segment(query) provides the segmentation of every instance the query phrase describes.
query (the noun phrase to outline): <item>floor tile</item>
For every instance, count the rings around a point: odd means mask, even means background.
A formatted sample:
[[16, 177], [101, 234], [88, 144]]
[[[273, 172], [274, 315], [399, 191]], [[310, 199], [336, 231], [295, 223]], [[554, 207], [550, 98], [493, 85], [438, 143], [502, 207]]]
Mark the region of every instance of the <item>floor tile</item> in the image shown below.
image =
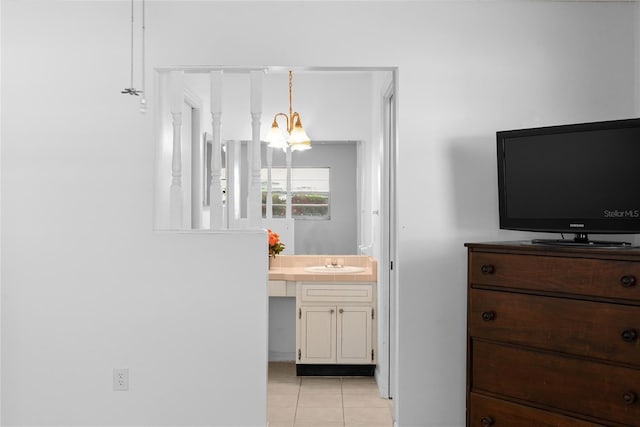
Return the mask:
[[295, 418], [296, 412], [296, 407], [267, 407], [267, 418], [269, 422], [293, 422]]
[[268, 407], [296, 407], [298, 404], [298, 399], [299, 397], [297, 393], [268, 393], [267, 398], [267, 403]]
[[389, 408], [389, 400], [375, 395], [363, 394], [343, 394], [343, 405], [346, 409], [348, 407], [359, 408]]
[[301, 384], [314, 385], [314, 386], [333, 385], [339, 385], [342, 381], [340, 377], [317, 377], [301, 377]]
[[357, 426], [365, 426], [370, 427], [373, 425], [386, 425], [391, 426], [392, 422], [391, 411], [387, 408], [352, 408], [344, 407], [344, 414], [345, 424]]
[[268, 384], [289, 383], [300, 384], [301, 381], [300, 378], [289, 376], [270, 375], [268, 378]]
[[314, 423], [344, 423], [343, 408], [328, 408], [306, 407], [298, 407], [295, 418], [295, 423]]
[[319, 392], [330, 392], [341, 393], [341, 383], [340, 378], [318, 378], [314, 377], [310, 378], [306, 377], [303, 377], [301, 383], [300, 390], [313, 390]]
[[[340, 422], [296, 422], [293, 427], [344, 427], [344, 423]], [[376, 426], [371, 426], [374, 427], [378, 427]]]
[[371, 376], [350, 376], [346, 377], [342, 377], [342, 381], [344, 382], [353, 383], [371, 383], [376, 384], [376, 382], [375, 377]]
[[343, 382], [342, 386], [342, 390], [343, 394], [353, 394], [373, 396], [379, 396], [379, 391], [377, 385], [374, 383], [347, 382], [346, 382]]
[[343, 405], [341, 393], [329, 393], [311, 392], [308, 390], [302, 390], [299, 396], [298, 405], [300, 407], [311, 407], [342, 408]]
[[272, 393], [277, 394], [297, 394], [300, 389], [300, 385], [296, 383], [276, 383], [270, 382], [267, 386], [267, 393], [270, 394]]
[[392, 422], [386, 423], [387, 422], [383, 423], [373, 423], [361, 424], [345, 423], [344, 426], [347, 427], [364, 427], [362, 426], [371, 427], [391, 427], [393, 426]]
[[285, 422], [273, 421], [269, 421], [268, 423], [268, 427], [294, 427], [294, 423], [293, 421]]
[[271, 362], [269, 368], [267, 405], [268, 411], [269, 427], [392, 427], [392, 400], [381, 397], [374, 377], [296, 377], [294, 362]]

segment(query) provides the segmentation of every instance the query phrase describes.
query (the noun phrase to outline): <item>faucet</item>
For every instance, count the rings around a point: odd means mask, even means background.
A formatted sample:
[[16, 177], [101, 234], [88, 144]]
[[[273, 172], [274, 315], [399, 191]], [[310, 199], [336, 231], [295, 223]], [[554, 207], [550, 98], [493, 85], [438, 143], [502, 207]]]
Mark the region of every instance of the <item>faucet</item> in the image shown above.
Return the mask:
[[326, 267], [333, 268], [342, 268], [343, 266], [343, 259], [337, 258], [339, 259], [333, 258], [327, 258], [326, 260], [325, 258]]
[[344, 267], [344, 259], [342, 258], [325, 258], [325, 267], [330, 268], [340, 268]]

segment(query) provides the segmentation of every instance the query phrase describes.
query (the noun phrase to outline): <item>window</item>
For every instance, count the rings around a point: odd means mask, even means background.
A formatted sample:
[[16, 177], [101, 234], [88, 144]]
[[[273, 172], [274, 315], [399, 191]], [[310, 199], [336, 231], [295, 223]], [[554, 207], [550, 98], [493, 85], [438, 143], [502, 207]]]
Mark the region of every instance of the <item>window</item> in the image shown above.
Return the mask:
[[[326, 220], [330, 219], [330, 168], [291, 168], [291, 195], [292, 217], [296, 219], [321, 219]], [[287, 168], [272, 168], [272, 194], [273, 218], [284, 218], [286, 211], [286, 184]], [[262, 169], [262, 215], [266, 218], [267, 176], [267, 169]]]

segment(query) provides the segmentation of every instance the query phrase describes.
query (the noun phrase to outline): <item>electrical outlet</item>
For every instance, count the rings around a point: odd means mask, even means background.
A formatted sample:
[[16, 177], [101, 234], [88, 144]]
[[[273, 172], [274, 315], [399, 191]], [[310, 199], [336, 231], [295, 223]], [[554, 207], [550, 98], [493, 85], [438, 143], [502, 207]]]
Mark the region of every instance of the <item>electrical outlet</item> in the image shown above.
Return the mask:
[[113, 390], [118, 391], [128, 391], [129, 387], [129, 368], [114, 368], [113, 373]]

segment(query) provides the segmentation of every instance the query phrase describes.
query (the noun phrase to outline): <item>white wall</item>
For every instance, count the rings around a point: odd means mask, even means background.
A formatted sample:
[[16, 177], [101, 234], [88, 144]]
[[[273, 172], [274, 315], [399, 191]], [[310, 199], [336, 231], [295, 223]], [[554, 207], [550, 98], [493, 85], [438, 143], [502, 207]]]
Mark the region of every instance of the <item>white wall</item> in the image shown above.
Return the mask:
[[328, 167], [330, 175], [330, 205], [329, 210], [330, 218], [325, 220], [303, 219], [295, 219], [296, 254], [339, 254], [353, 255], [357, 254], [357, 227], [358, 221], [357, 198], [357, 143], [340, 142], [330, 144], [324, 144], [316, 143], [312, 150], [299, 153], [293, 153], [292, 166], [296, 168], [313, 167]]
[[[516, 2], [148, 2], [149, 67], [171, 64], [261, 64], [399, 66], [399, 156], [398, 172], [399, 251], [399, 386], [396, 403], [399, 426], [461, 426], [464, 422], [465, 324], [465, 241], [518, 238], [522, 234], [497, 231], [494, 141], [496, 129], [631, 117], [638, 112], [635, 94], [635, 7], [632, 3]], [[111, 365], [163, 356], [162, 347], [145, 340], [154, 322], [136, 323], [139, 316], [157, 317], [169, 311], [178, 317], [189, 314], [189, 308], [168, 303], [183, 295], [163, 281], [162, 291], [151, 287], [156, 262], [167, 259], [155, 254], [151, 223], [151, 120], [138, 115], [136, 102], [117, 92], [128, 84], [128, 2], [21, 2], [3, 1], [2, 27], [3, 145], [2, 161], [3, 415], [5, 424], [83, 424], [69, 408], [83, 405], [105, 424], [143, 424], [160, 420], [168, 401], [184, 406], [156, 389], [145, 389], [146, 406], [119, 402], [124, 418], [115, 421], [100, 394], [78, 391], [98, 389]], [[256, 387], [237, 414], [249, 417], [247, 408], [261, 408], [262, 377], [241, 376]], [[210, 268], [217, 272], [225, 264], [236, 265], [244, 255], [234, 251], [228, 256], [215, 244]], [[226, 307], [202, 319], [214, 322], [229, 313], [241, 296], [232, 292]], [[111, 308], [128, 291], [129, 299], [117, 324]], [[178, 362], [190, 361], [192, 372], [207, 367], [203, 359], [192, 360], [175, 350]], [[218, 408], [226, 413], [238, 408], [232, 389]], [[244, 332], [264, 327], [264, 316], [247, 317]], [[129, 353], [110, 356], [124, 329]], [[162, 381], [163, 369], [149, 369], [146, 381]], [[169, 420], [176, 425], [194, 422], [186, 412]], [[159, 293], [164, 302], [139, 310], [145, 301]], [[61, 391], [61, 372], [73, 372], [73, 381]], [[253, 332], [257, 348], [266, 348], [264, 332]], [[204, 420], [209, 409], [194, 405], [191, 414]], [[220, 350], [238, 341], [231, 335], [221, 338]], [[102, 341], [90, 334], [90, 324], [99, 325]], [[225, 373], [237, 370], [239, 363], [230, 357]], [[246, 285], [255, 274], [244, 270], [239, 278]], [[249, 236], [252, 260], [261, 258]], [[90, 293], [87, 283], [97, 283], [100, 292]], [[226, 241], [234, 250], [246, 242]], [[56, 411], [47, 400], [55, 392]], [[255, 300], [250, 308], [265, 312]], [[112, 396], [125, 401], [132, 394]], [[34, 385], [45, 391], [29, 393]], [[53, 356], [41, 361], [37, 353]], [[227, 360], [225, 352], [213, 360]], [[220, 278], [232, 277], [228, 269]]]
[[294, 297], [269, 297], [269, 345], [268, 352], [270, 361], [295, 361], [296, 343], [295, 318], [296, 314], [295, 310], [296, 302]]
[[[399, 389], [401, 426], [416, 425], [459, 426], [464, 423], [464, 406], [465, 344], [465, 252], [461, 243], [474, 240], [515, 239], [523, 234], [497, 231], [497, 205], [495, 167], [495, 131], [499, 129], [630, 117], [634, 112], [631, 88], [634, 83], [632, 57], [626, 53], [632, 48], [633, 20], [629, 13], [631, 5], [614, 4], [524, 3], [434, 5], [421, 15], [425, 27], [430, 28], [411, 49], [429, 53], [416, 60], [424, 67], [400, 67], [399, 125], [400, 129], [399, 208], [400, 218], [399, 326], [400, 330]], [[415, 204], [415, 182], [422, 184], [421, 193], [431, 196]], [[411, 90], [415, 87], [423, 87], [418, 93]]]
[[[128, 85], [127, 2], [2, 2], [2, 38], [2, 425], [177, 425], [264, 426], [266, 417], [267, 298], [265, 285], [267, 276], [266, 237], [263, 231], [231, 234], [158, 234], [153, 232], [153, 109], [146, 116], [138, 114], [138, 99], [118, 93]], [[130, 368], [130, 391], [112, 391], [112, 369]]]

